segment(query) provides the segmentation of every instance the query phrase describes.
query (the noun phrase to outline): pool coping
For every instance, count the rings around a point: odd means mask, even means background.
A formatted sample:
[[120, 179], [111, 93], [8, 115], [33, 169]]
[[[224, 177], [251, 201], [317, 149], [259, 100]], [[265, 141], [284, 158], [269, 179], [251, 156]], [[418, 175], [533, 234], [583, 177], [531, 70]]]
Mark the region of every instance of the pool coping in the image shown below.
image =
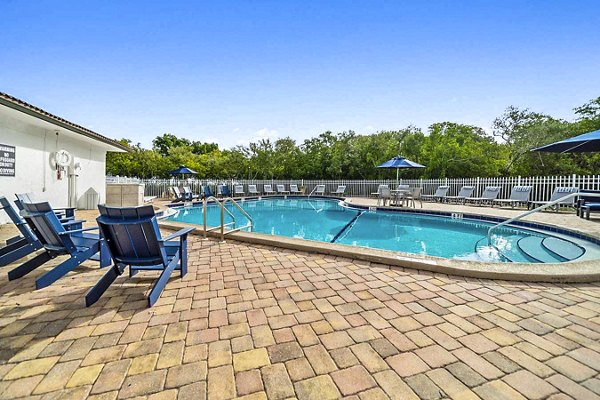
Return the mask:
[[[558, 263], [535, 264], [531, 263], [490, 263], [467, 260], [459, 260], [386, 250], [351, 246], [342, 244], [323, 242], [258, 233], [240, 231], [227, 234], [226, 239], [249, 243], [336, 256], [365, 261], [388, 266], [392, 268], [407, 268], [445, 274], [476, 278], [531, 282], [571, 283], [600, 281], [600, 260], [587, 260]], [[600, 244], [600, 239], [578, 232], [550, 225], [525, 221], [517, 221], [514, 225], [549, 231], [572, 236]], [[368, 210], [374, 209], [384, 211], [418, 213], [442, 216], [451, 216], [453, 212], [409, 209], [396, 209], [385, 207], [375, 207], [346, 203], [353, 208]], [[197, 229], [191, 234], [204, 235], [203, 226], [179, 222], [162, 220], [158, 223], [164, 229], [179, 229], [183, 227], [194, 227]], [[509, 219], [473, 213], [461, 213], [462, 218], [472, 218], [492, 222], [499, 222]], [[345, 200], [338, 197], [313, 196], [313, 198], [336, 200]], [[208, 231], [206, 236], [221, 237], [218, 231]], [[259, 196], [275, 199], [284, 196]], [[287, 198], [300, 197], [307, 197], [288, 195]], [[256, 197], [244, 199], [251, 200], [259, 197]]]

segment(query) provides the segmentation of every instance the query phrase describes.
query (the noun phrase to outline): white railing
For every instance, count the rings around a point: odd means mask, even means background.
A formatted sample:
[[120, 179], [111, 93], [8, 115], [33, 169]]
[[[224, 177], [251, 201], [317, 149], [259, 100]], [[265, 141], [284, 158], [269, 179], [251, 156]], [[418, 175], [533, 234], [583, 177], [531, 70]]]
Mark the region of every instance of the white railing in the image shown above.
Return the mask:
[[[532, 186], [531, 201], [547, 201], [556, 187], [569, 186], [578, 188], [582, 190], [600, 190], [600, 175], [568, 175], [562, 176], [507, 177], [420, 179], [401, 179], [398, 183], [423, 188], [422, 194], [427, 195], [433, 194], [439, 185], [450, 185], [448, 196], [457, 195], [462, 186], [469, 185], [476, 187], [474, 196], [481, 196], [486, 186], [500, 186], [501, 190], [498, 198], [508, 198], [513, 185]], [[203, 185], [209, 184], [215, 188], [217, 184], [227, 184], [232, 190], [234, 185], [242, 185], [255, 184], [261, 193], [264, 184], [276, 185], [281, 184], [286, 185], [295, 184], [304, 189], [304, 193], [308, 194], [319, 184], [325, 185], [327, 194], [335, 191], [339, 185], [346, 185], [345, 195], [349, 197], [368, 197], [371, 193], [376, 192], [379, 185], [386, 184], [393, 188], [396, 184], [396, 179], [376, 180], [319, 180], [297, 179], [260, 180], [230, 179], [226, 180], [216, 179], [200, 179], [190, 178], [185, 180], [172, 178], [173, 179], [146, 179], [136, 181], [145, 184], [145, 196], [170, 197], [170, 186], [188, 186], [196, 193], [200, 193]]]

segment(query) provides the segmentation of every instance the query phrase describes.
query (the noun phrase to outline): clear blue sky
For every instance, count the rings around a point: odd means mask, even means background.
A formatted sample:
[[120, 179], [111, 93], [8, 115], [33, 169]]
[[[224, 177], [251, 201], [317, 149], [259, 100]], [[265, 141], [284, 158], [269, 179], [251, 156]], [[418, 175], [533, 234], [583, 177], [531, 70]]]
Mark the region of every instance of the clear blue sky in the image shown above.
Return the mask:
[[225, 148], [260, 137], [292, 137], [300, 141], [326, 130], [368, 133], [386, 129], [399, 129], [411, 124], [424, 128], [432, 123], [448, 120], [490, 128], [492, 120], [511, 104], [572, 120], [572, 108], [600, 95], [600, 1], [461, 1], [457, 0], [433, 1], [296, 1], [284, 0], [262, 1], [28, 1], [4, 0], [0, 2], [0, 90], [113, 138], [127, 137], [149, 148], [152, 138], [166, 132], [196, 140], [216, 141]]

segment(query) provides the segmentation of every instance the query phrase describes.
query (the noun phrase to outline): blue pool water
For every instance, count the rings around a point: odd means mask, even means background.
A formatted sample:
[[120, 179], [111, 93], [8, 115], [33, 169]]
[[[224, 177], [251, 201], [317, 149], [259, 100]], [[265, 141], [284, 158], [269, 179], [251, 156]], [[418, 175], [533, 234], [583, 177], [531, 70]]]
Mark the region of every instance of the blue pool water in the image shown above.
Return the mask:
[[[337, 200], [298, 198], [271, 198], [245, 201], [239, 203], [254, 220], [254, 232], [312, 240], [448, 258], [503, 262], [562, 262], [580, 259], [589, 249], [600, 254], [600, 247], [590, 242], [585, 248], [579, 239], [560, 237], [548, 233], [521, 228], [504, 227], [494, 232], [490, 246], [486, 234], [492, 223], [474, 219], [455, 219], [448, 217], [406, 212], [367, 211], [346, 206]], [[202, 207], [182, 207], [169, 220], [203, 225]], [[215, 205], [208, 205], [207, 226], [220, 226], [220, 209]], [[235, 217], [237, 227], [248, 224], [247, 218], [229, 203], [227, 207]], [[233, 221], [226, 212], [225, 223]]]

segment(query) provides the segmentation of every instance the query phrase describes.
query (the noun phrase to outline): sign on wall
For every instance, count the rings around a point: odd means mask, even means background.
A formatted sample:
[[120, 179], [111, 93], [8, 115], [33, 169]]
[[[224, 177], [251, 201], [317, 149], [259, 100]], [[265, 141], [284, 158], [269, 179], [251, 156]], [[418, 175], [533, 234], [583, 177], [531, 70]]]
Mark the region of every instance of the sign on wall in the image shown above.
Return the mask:
[[15, 176], [15, 147], [8, 145], [0, 144], [0, 176], [4, 176], [13, 177]]

